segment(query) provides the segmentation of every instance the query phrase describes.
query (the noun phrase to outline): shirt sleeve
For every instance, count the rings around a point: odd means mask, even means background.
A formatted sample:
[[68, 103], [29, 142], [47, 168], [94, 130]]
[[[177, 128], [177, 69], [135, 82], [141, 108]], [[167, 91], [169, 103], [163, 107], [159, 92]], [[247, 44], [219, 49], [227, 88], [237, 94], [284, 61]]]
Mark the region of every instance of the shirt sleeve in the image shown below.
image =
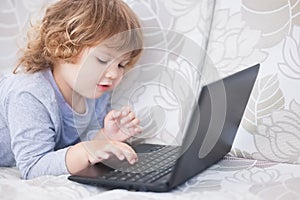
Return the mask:
[[11, 147], [15, 156], [16, 164], [21, 173], [22, 178], [28, 179], [43, 175], [59, 175], [69, 173], [66, 167], [65, 158], [68, 148], [57, 150], [55, 150], [55, 142], [58, 136], [55, 127], [52, 117], [53, 113], [49, 108], [51, 107], [45, 104], [42, 100], [29, 92], [21, 92], [10, 95], [6, 103], [8, 124], [11, 136]]

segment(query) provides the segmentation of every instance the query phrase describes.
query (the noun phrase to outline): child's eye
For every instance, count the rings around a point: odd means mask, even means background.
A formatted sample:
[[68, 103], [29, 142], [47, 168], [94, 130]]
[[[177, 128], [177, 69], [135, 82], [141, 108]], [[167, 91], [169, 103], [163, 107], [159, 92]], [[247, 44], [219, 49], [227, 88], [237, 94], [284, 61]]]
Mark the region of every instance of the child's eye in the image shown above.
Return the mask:
[[126, 65], [123, 65], [119, 64], [118, 66], [119, 68], [123, 68], [124, 70], [125, 66]]
[[107, 64], [109, 62], [104, 60], [103, 60], [99, 58], [97, 58], [100, 63], [103, 64]]
[[120, 68], [121, 68], [125, 69], [126, 67], [129, 63], [130, 62], [126, 60], [121, 62], [120, 63], [118, 66]]

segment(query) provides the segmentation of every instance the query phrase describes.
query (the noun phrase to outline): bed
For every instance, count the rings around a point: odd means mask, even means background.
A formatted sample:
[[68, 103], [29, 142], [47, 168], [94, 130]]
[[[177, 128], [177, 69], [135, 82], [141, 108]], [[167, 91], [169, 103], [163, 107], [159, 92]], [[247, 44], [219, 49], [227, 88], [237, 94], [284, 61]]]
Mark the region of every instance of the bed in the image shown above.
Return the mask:
[[[0, 198], [4, 200], [32, 199], [103, 199], [108, 200], [123, 199], [138, 200], [143, 199], [147, 200], [162, 199], [166, 200], [237, 199], [266, 199], [275, 200], [300, 199], [300, 107], [299, 84], [300, 27], [299, 2], [282, 0], [272, 1], [264, 0], [248, 1], [244, 0], [224, 1], [203, 0], [199, 1], [159, 0], [125, 0], [140, 17], [144, 27], [154, 27], [158, 30], [171, 30], [188, 38], [193, 50], [197, 47], [204, 49], [206, 54], [200, 58], [205, 69], [202, 78], [209, 82], [234, 73], [254, 64], [261, 63], [261, 71], [255, 88], [231, 151], [224, 159], [172, 191], [167, 193], [138, 192], [117, 189], [113, 190], [107, 190], [103, 188], [76, 183], [68, 180], [68, 174], [57, 176], [43, 176], [29, 180], [22, 180], [18, 170], [14, 167], [10, 168], [0, 167]], [[0, 46], [5, 48], [0, 48], [0, 74], [10, 73], [16, 59], [17, 41], [23, 38], [25, 29], [30, 19], [38, 19], [46, 5], [56, 0], [26, 1], [2, 0], [0, 10]], [[199, 76], [185, 59], [169, 56], [163, 53], [153, 55], [145, 53], [140, 64], [144, 64], [150, 61], [171, 67], [171, 72], [175, 72], [185, 79], [189, 86], [199, 88]], [[157, 116], [170, 119], [167, 114], [171, 115], [171, 124], [165, 123], [165, 131], [170, 133], [179, 127], [182, 117], [172, 118], [178, 114], [176, 104], [167, 98], [171, 95], [166, 91], [159, 90], [151, 104], [157, 103], [167, 107], [167, 111], [174, 111]], [[170, 42], [175, 46], [172, 50], [176, 53], [185, 55], [183, 45], [178, 45], [178, 34], [174, 34]], [[145, 105], [140, 89], [138, 95], [134, 96], [135, 103]], [[169, 73], [164, 73], [163, 80], [173, 80]], [[157, 140], [162, 141], [167, 140], [163, 135], [158, 135]], [[135, 74], [141, 81], [144, 77]], [[142, 88], [145, 94], [148, 88]]]
[[107, 190], [101, 187], [85, 185], [67, 180], [68, 175], [54, 176], [44, 176], [28, 180], [21, 180], [17, 168], [0, 168], [0, 189], [1, 199], [9, 199], [20, 200], [28, 199], [32, 200], [37, 199], [41, 200], [66, 199], [77, 199], [92, 200], [101, 199], [112, 200], [123, 199], [138, 200], [142, 199], [151, 200], [178, 200], [224, 199], [233, 200], [247, 199], [251, 200], [260, 199], [280, 199], [284, 200], [291, 199], [298, 199], [300, 195], [300, 166], [296, 165], [254, 160], [237, 158], [229, 155], [218, 163], [202, 173], [191, 179], [182, 185], [170, 192], [164, 193], [142, 192], [129, 191], [120, 189]]

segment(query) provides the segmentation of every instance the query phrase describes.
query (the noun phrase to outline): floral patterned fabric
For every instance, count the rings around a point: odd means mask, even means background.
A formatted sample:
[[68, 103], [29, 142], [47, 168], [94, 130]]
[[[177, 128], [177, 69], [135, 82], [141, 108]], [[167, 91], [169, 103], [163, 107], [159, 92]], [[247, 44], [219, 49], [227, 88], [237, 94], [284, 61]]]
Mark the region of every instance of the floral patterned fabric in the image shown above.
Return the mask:
[[199, 175], [191, 179], [171, 192], [165, 193], [139, 192], [135, 192], [119, 189], [109, 190], [99, 187], [85, 185], [67, 180], [67, 175], [57, 176], [45, 176], [26, 181], [20, 180], [18, 171], [14, 168], [0, 168], [0, 192], [2, 200], [11, 199], [18, 200], [31, 199], [48, 200], [59, 199], [79, 199], [92, 200], [101, 199], [112, 200], [123, 199], [138, 200], [142, 199], [151, 200], [169, 200], [173, 199], [188, 200], [214, 199], [235, 200], [246, 199], [253, 200], [258, 200], [262, 199], [266, 200], [279, 200], [298, 199], [300, 196], [300, 165], [281, 164], [270, 162], [245, 159], [230, 157], [225, 157], [224, 159]]
[[262, 160], [300, 164], [300, 97], [298, 92], [300, 87], [299, 77], [300, 57], [299, 51], [300, 35], [300, 1], [277, 0], [271, 1], [265, 0], [261, 1], [243, 0], [236, 0], [230, 3], [223, 1], [217, 1], [213, 28], [209, 50], [209, 53], [219, 72], [225, 75], [231, 73], [254, 63], [261, 63], [261, 71], [257, 82], [247, 108], [239, 131], [232, 150], [232, 154], [240, 157], [244, 157]]
[[[117, 108], [129, 103], [142, 118], [142, 124], [146, 127], [144, 136], [135, 140], [146, 139], [150, 142], [176, 143], [182, 139], [181, 133], [190, 104], [188, 100], [196, 96], [200, 91], [200, 85], [205, 84], [237, 72], [257, 63], [261, 63], [261, 69], [231, 151], [223, 160], [169, 193], [134, 192], [123, 190], [105, 190], [104, 188], [84, 185], [67, 180], [67, 175], [57, 176], [44, 176], [30, 180], [21, 180], [17, 168], [0, 168], [0, 191], [1, 199], [104, 199], [108, 200], [123, 199], [185, 199], [189, 200], [210, 199], [283, 199], [300, 199], [300, 83], [300, 0], [233, 0], [227, 1], [215, 0], [125, 0], [140, 17], [144, 30], [146, 47], [138, 68], [126, 75], [122, 87], [115, 89], [113, 107]], [[48, 4], [57, 0], [2, 0], [0, 10], [0, 75], [10, 73], [16, 63], [18, 47], [23, 45], [29, 21], [38, 20]]]

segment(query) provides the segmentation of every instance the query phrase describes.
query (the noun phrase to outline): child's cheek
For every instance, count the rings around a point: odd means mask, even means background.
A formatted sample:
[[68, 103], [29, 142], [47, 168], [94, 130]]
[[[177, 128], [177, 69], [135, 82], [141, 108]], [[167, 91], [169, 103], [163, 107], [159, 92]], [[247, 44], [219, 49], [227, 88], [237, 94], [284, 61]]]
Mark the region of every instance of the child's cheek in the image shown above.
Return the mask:
[[117, 87], [121, 81], [123, 77], [123, 75], [119, 77], [118, 80], [116, 80], [114, 85], [113, 88]]

